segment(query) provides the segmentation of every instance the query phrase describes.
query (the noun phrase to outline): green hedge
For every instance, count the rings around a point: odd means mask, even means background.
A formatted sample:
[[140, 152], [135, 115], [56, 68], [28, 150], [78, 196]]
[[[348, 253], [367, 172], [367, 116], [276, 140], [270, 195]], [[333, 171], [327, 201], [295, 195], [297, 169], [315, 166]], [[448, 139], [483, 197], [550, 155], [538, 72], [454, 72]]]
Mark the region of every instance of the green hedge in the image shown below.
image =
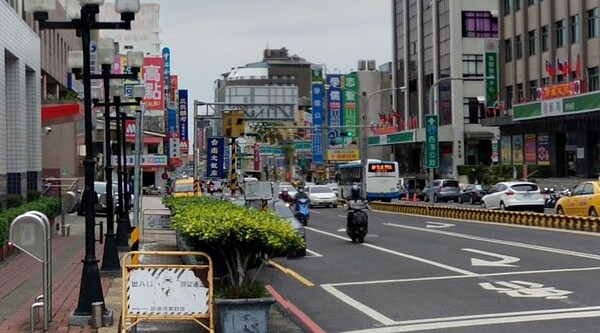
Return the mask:
[[303, 240], [288, 222], [275, 214], [250, 208], [242, 207], [228, 201], [205, 196], [203, 197], [185, 197], [164, 199], [163, 203], [173, 211], [171, 226], [180, 233], [187, 243], [195, 249], [206, 252], [210, 255], [215, 266], [225, 269], [224, 276], [219, 276], [226, 290], [227, 297], [251, 297], [257, 295], [247, 295], [250, 286], [255, 284], [256, 269], [260, 269], [266, 260], [276, 253], [286, 253], [296, 248], [304, 246]]
[[38, 200], [33, 201], [22, 205], [18, 207], [8, 209], [0, 213], [0, 245], [6, 244], [8, 240], [9, 228], [12, 221], [18, 216], [29, 211], [38, 211], [44, 213], [49, 219], [60, 215], [61, 211], [61, 199], [50, 197], [43, 197]]

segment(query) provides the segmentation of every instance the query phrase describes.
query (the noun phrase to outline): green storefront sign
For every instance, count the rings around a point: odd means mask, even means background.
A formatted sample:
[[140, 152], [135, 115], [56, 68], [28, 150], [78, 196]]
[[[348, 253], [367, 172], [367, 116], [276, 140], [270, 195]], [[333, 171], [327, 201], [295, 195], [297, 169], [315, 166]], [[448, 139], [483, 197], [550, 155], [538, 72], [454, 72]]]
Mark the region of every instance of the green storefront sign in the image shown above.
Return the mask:
[[580, 95], [541, 101], [518, 105], [513, 106], [513, 120], [522, 120], [533, 119], [552, 116], [559, 116], [577, 113], [600, 111], [600, 92], [593, 92]]
[[372, 136], [368, 138], [368, 145], [380, 145], [393, 144], [406, 143], [410, 143], [414, 142], [414, 131], [408, 131], [406, 132], [401, 132], [378, 136]]

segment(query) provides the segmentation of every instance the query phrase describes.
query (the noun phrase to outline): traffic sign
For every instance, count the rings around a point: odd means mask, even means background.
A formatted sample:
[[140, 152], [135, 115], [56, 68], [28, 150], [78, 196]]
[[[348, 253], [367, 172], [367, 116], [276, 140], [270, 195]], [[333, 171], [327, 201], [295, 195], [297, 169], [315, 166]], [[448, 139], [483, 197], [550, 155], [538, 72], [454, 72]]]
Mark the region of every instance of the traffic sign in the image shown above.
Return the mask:
[[427, 168], [439, 168], [439, 149], [438, 130], [438, 126], [439, 120], [437, 115], [425, 115], [426, 129], [426, 148], [425, 146], [426, 162]]

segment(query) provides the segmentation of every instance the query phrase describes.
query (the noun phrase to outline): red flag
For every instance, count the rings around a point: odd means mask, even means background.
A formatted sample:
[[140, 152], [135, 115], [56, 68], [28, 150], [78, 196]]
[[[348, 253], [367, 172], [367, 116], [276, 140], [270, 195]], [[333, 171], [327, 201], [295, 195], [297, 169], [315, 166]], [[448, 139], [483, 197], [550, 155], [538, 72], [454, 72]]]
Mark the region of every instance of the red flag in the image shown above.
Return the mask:
[[576, 73], [577, 79], [581, 79], [581, 63], [580, 56], [578, 53], [576, 61]]
[[553, 79], [555, 75], [555, 70], [553, 65], [550, 61], [546, 60], [545, 63], [545, 69], [549, 76]]
[[563, 64], [563, 73], [568, 77], [566, 78], [570, 78], [570, 73], [571, 71], [570, 64], [569, 60], [566, 60]]

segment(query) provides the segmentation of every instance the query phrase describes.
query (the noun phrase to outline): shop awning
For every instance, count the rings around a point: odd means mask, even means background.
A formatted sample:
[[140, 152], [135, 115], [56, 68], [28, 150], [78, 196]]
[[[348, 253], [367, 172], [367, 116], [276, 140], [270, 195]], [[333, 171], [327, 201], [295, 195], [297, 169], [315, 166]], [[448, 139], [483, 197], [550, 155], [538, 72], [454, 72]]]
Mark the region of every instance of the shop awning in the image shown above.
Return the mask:
[[42, 126], [46, 126], [53, 125], [69, 123], [77, 121], [78, 119], [82, 119], [84, 114], [83, 104], [79, 103], [66, 103], [64, 104], [50, 104], [42, 105]]

